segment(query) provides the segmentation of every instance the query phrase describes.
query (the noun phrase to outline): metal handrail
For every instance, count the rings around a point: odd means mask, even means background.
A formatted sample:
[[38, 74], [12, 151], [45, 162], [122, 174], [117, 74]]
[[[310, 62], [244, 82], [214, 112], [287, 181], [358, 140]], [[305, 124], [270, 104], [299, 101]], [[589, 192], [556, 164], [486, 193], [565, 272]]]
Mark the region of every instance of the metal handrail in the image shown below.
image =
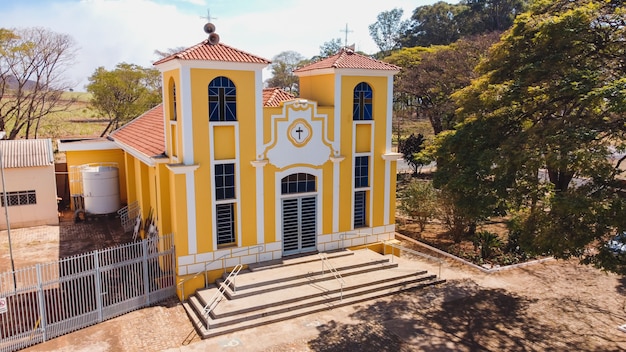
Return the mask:
[[[207, 267], [211, 264], [219, 260], [221, 260], [231, 255], [246, 251], [253, 249], [261, 249], [265, 246], [261, 245], [256, 245], [258, 246], [250, 247], [229, 253], [221, 256], [212, 260], [213, 261], [206, 262], [202, 271], [200, 271], [191, 277], [185, 279], [181, 281], [177, 284], [177, 288], [180, 287], [182, 298], [181, 300], [184, 301], [185, 299], [184, 284], [190, 280], [197, 278], [197, 277], [202, 274], [205, 276], [204, 285], [206, 289], [208, 282], [208, 271]], [[222, 268], [225, 273], [226, 266], [222, 264]], [[259, 263], [258, 254], [260, 253], [256, 253], [257, 258], [256, 262]]]
[[360, 237], [360, 234], [358, 233], [350, 232], [346, 232], [339, 235], [339, 236], [341, 240], [341, 247], [342, 249], [345, 248], [344, 241], [346, 237], [351, 236], [356, 236]]
[[224, 292], [231, 282], [235, 283], [234, 282], [236, 277], [243, 267], [243, 264], [238, 264], [228, 276], [224, 282], [220, 285], [218, 290], [212, 297], [204, 307], [203, 310], [203, 314], [207, 319], [210, 313], [221, 301], [224, 296]]
[[318, 253], [319, 258], [320, 257], [322, 264], [322, 275], [324, 275], [324, 265], [326, 265], [329, 271], [330, 272], [334, 275], [335, 279], [340, 283], [340, 301], [344, 300], [343, 299], [343, 288], [346, 283], [341, 275], [334, 267], [330, 262], [326, 253]]
[[[413, 255], [419, 256], [425, 258], [425, 259], [434, 261], [438, 263], [439, 265], [439, 270], [437, 278], [441, 279], [441, 272], [442, 264], [445, 262], [442, 259], [422, 253], [403, 246], [392, 243], [383, 242], [384, 247], [388, 246], [392, 246], [391, 247], [399, 250], [404, 251]], [[391, 257], [391, 261], [393, 264], [393, 258], [394, 256], [392, 251]]]

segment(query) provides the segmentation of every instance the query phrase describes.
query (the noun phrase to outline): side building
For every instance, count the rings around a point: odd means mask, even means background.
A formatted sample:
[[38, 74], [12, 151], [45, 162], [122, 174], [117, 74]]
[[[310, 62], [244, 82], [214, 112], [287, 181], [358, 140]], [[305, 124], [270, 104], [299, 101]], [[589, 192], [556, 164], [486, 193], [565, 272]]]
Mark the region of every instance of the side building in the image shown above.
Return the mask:
[[57, 200], [57, 193], [52, 142], [50, 139], [29, 139], [25, 140], [0, 140], [0, 155], [2, 171], [2, 189], [6, 194], [6, 204], [9, 206], [5, 208], [5, 193], [0, 193], [1, 212], [0, 217], [0, 230], [7, 230], [7, 217], [11, 228], [17, 228], [47, 225], [59, 225], [59, 218]]
[[213, 280], [227, 268], [309, 252], [356, 247], [392, 239], [395, 233], [395, 186], [396, 162], [400, 155], [391, 149], [393, 77], [400, 68], [345, 49], [336, 55], [294, 71], [300, 80], [300, 96], [296, 97], [279, 89], [263, 89], [262, 71], [270, 61], [212, 40], [208, 40], [158, 61], [154, 64], [163, 74], [163, 103], [114, 132], [107, 139], [60, 143], [59, 149], [66, 152], [68, 165], [115, 162], [119, 166], [121, 199], [126, 204], [137, 203], [144, 218], [151, 214], [160, 234], [173, 233], [176, 249], [178, 282], [184, 282], [185, 293], [204, 286], [204, 271]]

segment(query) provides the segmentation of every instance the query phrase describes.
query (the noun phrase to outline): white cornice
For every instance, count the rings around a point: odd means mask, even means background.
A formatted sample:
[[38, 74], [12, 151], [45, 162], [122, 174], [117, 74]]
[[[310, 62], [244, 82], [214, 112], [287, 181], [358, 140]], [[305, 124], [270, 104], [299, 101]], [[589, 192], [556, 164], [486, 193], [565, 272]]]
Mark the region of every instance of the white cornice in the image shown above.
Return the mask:
[[386, 70], [366, 69], [330, 68], [325, 68], [323, 69], [319, 69], [300, 72], [295, 72], [294, 74], [299, 77], [320, 76], [318, 75], [334, 74], [344, 76], [361, 76], [384, 77], [388, 77], [393, 76], [401, 71], [397, 70]]
[[382, 158], [387, 161], [396, 161], [402, 158], [403, 154], [399, 153], [391, 152], [382, 155]]
[[105, 150], [109, 150], [120, 149], [120, 147], [114, 142], [110, 140], [102, 138], [97, 139], [75, 140], [59, 140], [58, 145], [59, 151], [86, 151]]
[[162, 72], [169, 71], [175, 69], [180, 69], [184, 68], [193, 69], [197, 68], [202, 69], [226, 70], [241, 71], [260, 71], [269, 65], [268, 64], [262, 63], [252, 63], [230, 62], [219, 61], [197, 60], [180, 60], [174, 59], [155, 66]]
[[192, 172], [198, 169], [200, 165], [196, 164], [191, 165], [177, 164], [167, 164], [166, 167], [175, 174], [186, 174], [190, 172]]

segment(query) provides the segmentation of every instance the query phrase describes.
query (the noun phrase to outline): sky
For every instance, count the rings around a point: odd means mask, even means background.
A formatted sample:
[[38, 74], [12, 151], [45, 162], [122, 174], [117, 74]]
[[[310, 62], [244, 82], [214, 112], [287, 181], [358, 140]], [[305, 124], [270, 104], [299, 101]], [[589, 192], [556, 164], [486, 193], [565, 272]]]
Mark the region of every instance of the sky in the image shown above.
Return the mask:
[[[404, 9], [403, 19], [408, 19], [416, 7], [434, 3], [435, 0], [213, 0], [0, 0], [0, 27], [9, 28], [42, 27], [55, 32], [70, 35], [76, 43], [78, 53], [74, 64], [65, 75], [76, 91], [84, 91], [89, 77], [99, 66], [111, 71], [118, 63], [125, 62], [150, 68], [157, 57], [154, 50], [166, 51], [171, 48], [190, 47], [206, 39], [207, 35], [203, 30], [208, 11], [222, 43], [270, 60], [279, 53], [286, 51], [295, 51], [308, 58], [318, 55], [322, 44], [337, 38], [346, 40], [346, 25], [348, 45], [355, 44], [357, 50], [370, 54], [379, 51], [369, 34], [368, 26], [376, 21], [379, 13], [397, 8]], [[265, 70], [263, 80], [269, 78], [269, 70]]]

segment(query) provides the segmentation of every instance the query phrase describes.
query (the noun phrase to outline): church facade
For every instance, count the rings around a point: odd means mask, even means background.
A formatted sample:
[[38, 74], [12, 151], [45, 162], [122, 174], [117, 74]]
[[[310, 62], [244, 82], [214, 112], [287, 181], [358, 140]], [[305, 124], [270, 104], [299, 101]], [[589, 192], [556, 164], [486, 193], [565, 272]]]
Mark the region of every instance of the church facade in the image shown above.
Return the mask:
[[400, 68], [345, 49], [335, 55], [296, 70], [300, 94], [296, 97], [279, 89], [263, 89], [262, 71], [270, 61], [221, 43], [210, 37], [203, 42], [154, 63], [163, 75], [163, 103], [114, 132], [105, 140], [60, 143], [67, 156], [68, 166], [111, 161], [119, 165], [121, 202], [138, 203], [143, 218], [151, 216], [160, 234], [173, 234], [176, 248], [176, 270], [180, 289], [189, 293], [204, 285], [205, 271], [212, 281], [229, 268], [304, 253], [372, 245], [394, 238], [396, 161], [401, 155], [391, 150], [393, 77]]

